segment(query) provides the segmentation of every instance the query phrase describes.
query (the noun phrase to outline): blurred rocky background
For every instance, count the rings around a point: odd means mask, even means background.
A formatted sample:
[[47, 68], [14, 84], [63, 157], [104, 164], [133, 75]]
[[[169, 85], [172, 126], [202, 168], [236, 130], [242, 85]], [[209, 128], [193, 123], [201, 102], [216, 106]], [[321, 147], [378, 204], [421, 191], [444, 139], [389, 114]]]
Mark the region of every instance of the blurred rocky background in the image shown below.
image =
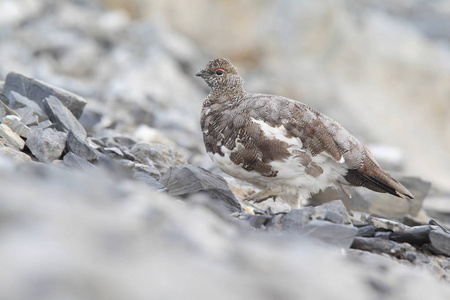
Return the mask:
[[[0, 259], [2, 267], [0, 287], [1, 299], [206, 299], [253, 298], [314, 299], [448, 299], [450, 285], [450, 166], [450, 1], [331, 1], [89, 0], [0, 0]], [[242, 201], [254, 188], [220, 173], [205, 154], [199, 124], [200, 107], [208, 91], [205, 83], [192, 75], [214, 57], [229, 57], [239, 69], [248, 91], [274, 93], [297, 99], [333, 117], [371, 149], [384, 169], [392, 171], [417, 198], [411, 202], [354, 188], [351, 199], [330, 189], [312, 198], [308, 207], [288, 212], [282, 203], [268, 201], [257, 207]]]

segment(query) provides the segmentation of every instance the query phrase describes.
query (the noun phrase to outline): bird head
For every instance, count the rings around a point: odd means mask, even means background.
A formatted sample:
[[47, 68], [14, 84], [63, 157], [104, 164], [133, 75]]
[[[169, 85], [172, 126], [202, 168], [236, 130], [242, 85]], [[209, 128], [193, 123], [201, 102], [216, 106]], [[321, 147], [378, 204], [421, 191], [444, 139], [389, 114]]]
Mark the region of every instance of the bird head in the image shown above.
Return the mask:
[[195, 75], [203, 78], [210, 88], [213, 90], [227, 89], [229, 87], [237, 86], [242, 87], [243, 82], [241, 78], [238, 74], [236, 68], [232, 65], [230, 60], [226, 58], [217, 58], [209, 62], [204, 69], [199, 70]]

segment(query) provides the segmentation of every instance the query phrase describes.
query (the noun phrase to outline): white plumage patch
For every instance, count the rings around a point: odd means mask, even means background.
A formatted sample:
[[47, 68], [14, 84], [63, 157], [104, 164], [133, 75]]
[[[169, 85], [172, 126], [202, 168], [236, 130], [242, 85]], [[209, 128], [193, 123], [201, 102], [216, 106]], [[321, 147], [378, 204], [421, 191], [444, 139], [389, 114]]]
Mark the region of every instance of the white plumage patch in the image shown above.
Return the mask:
[[257, 120], [253, 118], [251, 118], [252, 121], [260, 126], [261, 130], [263, 131], [265, 136], [270, 139], [277, 139], [281, 141], [285, 142], [290, 145], [294, 145], [300, 148], [303, 146], [302, 141], [298, 138], [294, 137], [288, 138], [287, 136], [287, 132], [284, 126], [282, 125], [278, 127], [273, 127], [261, 120]]

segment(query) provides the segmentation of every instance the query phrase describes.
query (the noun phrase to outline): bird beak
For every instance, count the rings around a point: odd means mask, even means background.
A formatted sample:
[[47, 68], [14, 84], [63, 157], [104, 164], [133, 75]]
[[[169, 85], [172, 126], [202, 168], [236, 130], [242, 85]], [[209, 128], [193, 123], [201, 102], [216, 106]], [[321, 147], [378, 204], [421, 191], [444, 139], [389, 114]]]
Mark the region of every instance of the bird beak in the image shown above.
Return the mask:
[[206, 70], [204, 69], [202, 69], [198, 71], [195, 75], [201, 77], [202, 77], [206, 74]]

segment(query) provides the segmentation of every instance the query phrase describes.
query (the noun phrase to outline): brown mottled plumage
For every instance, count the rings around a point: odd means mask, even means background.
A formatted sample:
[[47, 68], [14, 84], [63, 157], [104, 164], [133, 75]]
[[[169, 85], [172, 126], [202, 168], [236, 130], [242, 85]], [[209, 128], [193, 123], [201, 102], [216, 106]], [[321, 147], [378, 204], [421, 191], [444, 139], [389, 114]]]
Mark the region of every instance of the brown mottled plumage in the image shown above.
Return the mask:
[[335, 121], [304, 104], [284, 97], [263, 94], [247, 93], [243, 88], [243, 81], [235, 68], [228, 59], [220, 58], [209, 62], [205, 68], [195, 74], [203, 78], [212, 90], [204, 101], [201, 116], [201, 125], [206, 149], [211, 158], [224, 172], [258, 186], [263, 191], [251, 196], [249, 200], [260, 202], [270, 197], [280, 196], [294, 207], [298, 207], [299, 201], [330, 186], [363, 186], [377, 192], [386, 192], [399, 197], [414, 198], [410, 192], [389, 174], [381, 169], [367, 148], [362, 145], [358, 140]]

